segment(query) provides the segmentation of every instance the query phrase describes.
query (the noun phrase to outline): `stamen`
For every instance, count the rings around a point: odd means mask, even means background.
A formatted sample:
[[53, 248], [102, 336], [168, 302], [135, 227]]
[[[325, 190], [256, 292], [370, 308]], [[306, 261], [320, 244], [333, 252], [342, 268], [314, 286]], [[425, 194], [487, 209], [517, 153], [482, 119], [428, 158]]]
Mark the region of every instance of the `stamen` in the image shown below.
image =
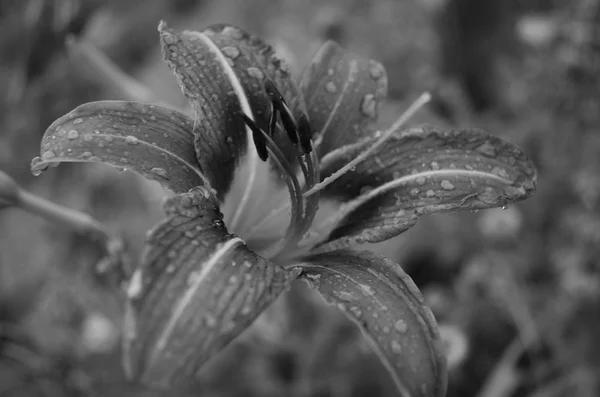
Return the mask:
[[381, 146], [403, 125], [420, 109], [431, 100], [431, 95], [428, 93], [424, 93], [417, 99], [411, 105], [388, 130], [385, 131], [380, 138], [375, 141], [372, 145], [354, 159], [330, 176], [326, 178], [320, 183], [317, 184], [307, 191], [302, 194], [305, 198], [323, 189], [352, 169], [371, 155], [376, 150]]
[[268, 157], [268, 153], [267, 148], [266, 141], [264, 138], [262, 131], [244, 112], [242, 115], [246, 124], [252, 131], [253, 135], [253, 139], [259, 158], [263, 161], [267, 161]]
[[272, 102], [270, 103], [269, 112], [270, 115], [269, 120], [269, 128], [268, 132], [269, 136], [273, 137], [274, 136], [276, 132], [277, 122], [277, 110]]
[[290, 194], [291, 212], [291, 216], [290, 223], [286, 232], [285, 236], [269, 248], [267, 252], [263, 253], [266, 257], [272, 257], [281, 251], [281, 249], [287, 245], [288, 241], [294, 237], [297, 227], [301, 224], [303, 215], [302, 210], [304, 207], [304, 200], [302, 196], [299, 182], [294, 173], [291, 165], [268, 134], [258, 127], [249, 117], [244, 114], [244, 120], [248, 126], [253, 132], [256, 131], [261, 134], [272, 160], [283, 173]]
[[309, 123], [308, 118], [305, 114], [301, 114], [297, 120], [298, 130], [301, 145], [302, 149], [305, 154], [311, 153], [312, 149], [311, 139], [312, 137], [312, 132]]
[[294, 144], [298, 144], [298, 133], [296, 124], [292, 113], [280, 92], [278, 90], [273, 82], [269, 79], [267, 79], [264, 84], [266, 93], [271, 100], [274, 107], [279, 113], [283, 126], [289, 138]]

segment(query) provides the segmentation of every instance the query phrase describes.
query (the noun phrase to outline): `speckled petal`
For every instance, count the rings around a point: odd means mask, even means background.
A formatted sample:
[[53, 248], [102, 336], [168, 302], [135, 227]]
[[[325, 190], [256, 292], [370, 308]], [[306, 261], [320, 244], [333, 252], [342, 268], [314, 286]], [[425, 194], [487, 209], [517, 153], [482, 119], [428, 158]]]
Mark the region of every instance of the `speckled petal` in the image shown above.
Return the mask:
[[193, 384], [195, 374], [202, 365], [222, 349], [253, 322], [255, 318], [283, 292], [298, 275], [298, 270], [285, 270], [250, 251], [239, 237], [228, 233], [224, 226], [216, 198], [209, 189], [201, 187], [168, 199], [164, 205], [168, 217], [150, 233], [140, 266], [133, 275], [127, 292], [128, 298], [124, 335], [124, 364], [129, 377], [147, 386], [173, 390]]
[[199, 168], [194, 151], [192, 130], [194, 121], [179, 112], [159, 106], [136, 102], [114, 101], [99, 101], [82, 105], [57, 120], [46, 130], [41, 143], [41, 157], [36, 157], [32, 162], [32, 172], [39, 173], [50, 165], [65, 162], [102, 162], [121, 168], [126, 168], [141, 174], [146, 178], [159, 181], [162, 185], [176, 192], [185, 192], [194, 187], [206, 184], [206, 180]]
[[378, 62], [361, 57], [344, 49], [334, 42], [330, 41], [325, 43], [317, 53], [304, 74], [301, 86], [308, 109], [308, 115], [318, 144], [318, 152], [320, 157], [338, 147], [355, 142], [369, 133], [369, 126], [377, 120], [379, 104], [385, 99], [387, 92], [387, 76], [384, 67]]
[[359, 326], [364, 335], [368, 339], [388, 370], [403, 397], [441, 397], [445, 395], [447, 381], [446, 360], [444, 350], [435, 319], [415, 284], [399, 265], [386, 258], [367, 251], [359, 252], [347, 250], [342, 250], [308, 257], [297, 267], [303, 271], [300, 276], [321, 294], [328, 303], [335, 305]]
[[[384, 241], [412, 227], [420, 216], [433, 213], [499, 207], [525, 199], [535, 192], [536, 174], [534, 165], [517, 146], [477, 129], [449, 130], [442, 131], [432, 127], [420, 127], [400, 131], [369, 158], [329, 186], [322, 194], [349, 202], [340, 209], [341, 221], [329, 237], [327, 250], [353, 243]], [[369, 146], [375, 138], [371, 138], [360, 143], [339, 149], [323, 160], [323, 176], [329, 175]]]

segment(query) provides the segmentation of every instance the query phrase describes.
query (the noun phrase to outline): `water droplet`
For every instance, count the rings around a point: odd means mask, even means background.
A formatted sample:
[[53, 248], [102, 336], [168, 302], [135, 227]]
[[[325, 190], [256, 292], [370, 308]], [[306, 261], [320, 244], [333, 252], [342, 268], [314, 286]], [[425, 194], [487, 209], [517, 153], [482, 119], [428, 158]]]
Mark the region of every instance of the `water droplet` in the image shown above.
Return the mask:
[[377, 101], [375, 100], [375, 96], [372, 94], [366, 94], [363, 98], [361, 104], [361, 112], [367, 117], [372, 118], [376, 118], [377, 116]]
[[398, 332], [402, 334], [406, 333], [408, 329], [408, 325], [406, 323], [403, 319], [400, 319], [395, 322], [394, 327], [396, 330]]
[[57, 131], [57, 135], [62, 137], [62, 136], [66, 135], [66, 131], [64, 129], [60, 129]]
[[451, 181], [447, 180], [443, 180], [440, 185], [441, 185], [442, 189], [447, 190], [454, 190], [455, 188], [455, 186]]
[[224, 222], [220, 219], [214, 219], [212, 222], [213, 226], [216, 227], [220, 228], [224, 227]]
[[328, 76], [333, 76], [334, 74], [334, 70], [333, 68], [329, 68], [327, 74], [328, 72]]
[[232, 275], [231, 277], [230, 275], [229, 282], [231, 284], [236, 284], [238, 281], [238, 277], [234, 275]]
[[501, 207], [502, 210], [507, 210], [511, 207], [507, 204], [503, 205]]
[[440, 168], [439, 163], [436, 161], [432, 161], [430, 164], [432, 170], [439, 170]]
[[420, 192], [421, 191], [417, 188], [413, 188], [412, 190], [411, 188], [410, 194], [413, 196], [415, 196], [419, 194]]
[[250, 306], [245, 306], [241, 309], [240, 313], [243, 315], [247, 315], [250, 314], [252, 310]]
[[67, 135], [68, 139], [73, 140], [77, 139], [79, 137], [79, 133], [78, 131], [73, 129], [73, 130], [68, 131]]
[[373, 61], [370, 61], [369, 70], [370, 75], [374, 80], [378, 80], [382, 77], [384, 72], [383, 69], [380, 64], [377, 63]]
[[433, 190], [429, 189], [426, 193], [426, 197], [430, 198], [435, 197], [435, 192]]
[[349, 310], [356, 318], [360, 318], [362, 315], [362, 310], [358, 307], [354, 306], [349, 309]]
[[83, 118], [78, 118], [74, 120], [73, 123], [75, 125], [77, 125], [83, 123], [84, 119], [83, 121]]
[[142, 294], [143, 290], [143, 278], [142, 271], [138, 269], [134, 273], [129, 282], [127, 290], [127, 295], [129, 299], [136, 299]]
[[360, 285], [360, 287], [362, 291], [365, 296], [372, 296], [376, 293], [375, 292], [372, 287], [371, 287], [367, 285]]
[[240, 55], [240, 51], [235, 47], [229, 46], [222, 48], [222, 51], [225, 55], [233, 60], [235, 60]]
[[264, 75], [262, 71], [259, 69], [255, 67], [249, 67], [247, 70], [247, 71], [250, 76], [260, 80], [262, 80], [264, 79]]
[[191, 272], [188, 277], [187, 280], [187, 284], [189, 285], [193, 285], [199, 282], [200, 282], [200, 273], [196, 272]]
[[402, 346], [399, 342], [395, 341], [392, 341], [391, 344], [391, 349], [394, 354], [398, 354], [398, 355], [402, 354]]
[[[166, 273], [168, 274], [172, 274], [175, 270], [175, 266], [171, 264], [170, 266], [169, 264], [165, 270]], [[173, 252], [172, 250], [171, 252]]]
[[244, 267], [248, 268], [252, 268], [252, 263], [249, 261], [244, 261], [243, 264]]
[[476, 151], [485, 155], [489, 157], [493, 157], [497, 154], [494, 147], [489, 140], [479, 146], [475, 149]]
[[333, 294], [341, 300], [346, 301], [352, 301], [354, 298], [353, 294], [351, 292], [345, 291], [334, 291]]
[[327, 83], [326, 86], [325, 85], [327, 91], [332, 94], [337, 92], [337, 88], [335, 84], [336, 83], [330, 82]]
[[465, 164], [464, 167], [465, 169], [470, 171], [474, 169], [474, 167], [473, 167], [469, 164]]
[[56, 155], [53, 151], [47, 151], [43, 153], [41, 157], [42, 160], [49, 160], [57, 156]]
[[382, 332], [386, 334], [390, 333], [390, 328], [388, 326], [384, 326], [382, 329]]
[[373, 187], [371, 186], [366, 185], [366, 186], [361, 187], [360, 191], [360, 195], [363, 195], [367, 194], [373, 190]]
[[125, 142], [128, 144], [134, 145], [138, 143], [140, 141], [135, 136], [129, 135], [125, 138]]
[[90, 142], [93, 140], [93, 136], [91, 135], [84, 135], [83, 139], [85, 140], [83, 141]]
[[167, 179], [167, 175], [168, 175], [165, 169], [156, 167], [155, 167], [151, 169], [150, 172], [159, 176], [163, 178]]
[[424, 176], [420, 176], [416, 178], [416, 183], [422, 186], [423, 185], [426, 183], [426, 178]]
[[215, 326], [217, 322], [216, 318], [212, 315], [210, 314], [206, 314], [204, 317], [205, 322], [207, 326], [211, 328]]
[[490, 171], [494, 174], [502, 178], [509, 179], [510, 179], [510, 177], [506, 170], [503, 168], [499, 167], [495, 167]]

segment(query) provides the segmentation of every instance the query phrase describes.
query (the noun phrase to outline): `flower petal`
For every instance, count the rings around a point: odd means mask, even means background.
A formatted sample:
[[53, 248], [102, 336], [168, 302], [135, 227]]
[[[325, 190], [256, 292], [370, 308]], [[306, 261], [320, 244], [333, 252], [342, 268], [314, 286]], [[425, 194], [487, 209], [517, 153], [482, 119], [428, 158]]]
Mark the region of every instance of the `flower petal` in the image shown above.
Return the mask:
[[[401, 131], [383, 147], [362, 163], [358, 164], [355, 170], [341, 177], [326, 189], [324, 194], [343, 200], [350, 200], [337, 215], [341, 221], [329, 237], [329, 249], [357, 242], [378, 242], [392, 237], [412, 227], [420, 216], [431, 213], [505, 206], [528, 197], [535, 191], [536, 179], [535, 167], [522, 151], [514, 145], [477, 129], [470, 129], [442, 131], [426, 126]], [[337, 150], [324, 160], [323, 173], [326, 177], [371, 144], [372, 139]]]
[[46, 130], [41, 143], [41, 157], [36, 157], [32, 162], [32, 172], [39, 173], [50, 165], [62, 162], [103, 162], [117, 167], [128, 168], [150, 179], [159, 181], [163, 186], [177, 192], [184, 192], [196, 186], [203, 185], [206, 181], [197, 163], [194, 150], [192, 133], [193, 121], [179, 112], [162, 107], [135, 102], [115, 101], [100, 101], [83, 104], [57, 120]]
[[335, 148], [354, 142], [367, 133], [369, 125], [377, 120], [379, 103], [384, 100], [387, 94], [387, 76], [384, 67], [378, 62], [361, 57], [346, 50], [330, 40], [324, 44], [317, 53], [304, 74], [301, 85], [308, 108], [308, 113], [311, 125], [315, 133], [315, 139], [322, 139], [318, 148], [321, 157]]
[[149, 236], [140, 267], [134, 273], [129, 286], [125, 330], [125, 365], [129, 376], [149, 386], [167, 388], [189, 384], [201, 365], [221, 350], [252, 323], [254, 319], [286, 289], [300, 272], [292, 270], [285, 270], [250, 251], [239, 237], [227, 233], [215, 198], [209, 189], [200, 187], [168, 199], [165, 204], [167, 218], [154, 229]]
[[327, 302], [335, 305], [360, 327], [389, 371], [402, 395], [407, 397], [432, 396], [441, 397], [445, 395], [447, 380], [446, 359], [435, 319], [415, 284], [399, 265], [386, 258], [367, 251], [360, 252], [341, 250], [309, 257], [297, 267], [303, 270], [300, 277], [321, 293]]
[[[241, 116], [242, 111], [252, 118], [263, 130], [268, 131], [268, 112], [270, 101], [264, 89], [265, 78], [272, 79], [287, 99], [294, 115], [298, 117], [305, 108], [298, 89], [292, 79], [287, 66], [280, 60], [276, 58], [272, 49], [259, 39], [244, 32], [236, 27], [224, 25], [213, 26], [200, 32], [191, 31], [173, 32], [162, 22], [159, 28], [163, 53], [166, 61], [173, 70], [186, 97], [190, 101], [197, 118], [194, 130], [196, 150], [201, 167], [221, 196], [229, 190], [233, 175], [242, 158], [248, 153], [252, 161], [250, 168], [256, 168], [258, 156], [252, 142], [251, 132], [247, 129]], [[296, 149], [282, 132], [274, 138], [282, 150], [292, 159]]]

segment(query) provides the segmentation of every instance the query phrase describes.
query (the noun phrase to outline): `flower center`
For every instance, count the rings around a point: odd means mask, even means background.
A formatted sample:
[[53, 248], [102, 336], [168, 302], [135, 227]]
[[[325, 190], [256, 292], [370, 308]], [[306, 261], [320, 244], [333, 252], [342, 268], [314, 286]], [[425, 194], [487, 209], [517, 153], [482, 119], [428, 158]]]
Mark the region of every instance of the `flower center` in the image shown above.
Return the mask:
[[[311, 225], [318, 202], [318, 193], [305, 198], [303, 193], [313, 188], [319, 181], [319, 164], [316, 152], [312, 150], [312, 134], [307, 116], [303, 114], [295, 119], [287, 103], [272, 81], [267, 79], [265, 83], [265, 91], [270, 99], [268, 132], [261, 129], [248, 114], [243, 114], [244, 121], [252, 132], [254, 144], [259, 157], [263, 161], [267, 161], [269, 157], [280, 171], [282, 176], [286, 183], [290, 196], [291, 218], [285, 234], [281, 238], [269, 242], [264, 248], [260, 249], [262, 255], [268, 258], [272, 258], [296, 245]], [[296, 155], [303, 177], [303, 183], [301, 184], [292, 164], [284, 155], [273, 139], [278, 130], [278, 118], [289, 139], [296, 149]], [[261, 221], [251, 227], [246, 235], [254, 237], [253, 232], [260, 229], [265, 222]], [[271, 216], [267, 216], [264, 221], [268, 220]]]

